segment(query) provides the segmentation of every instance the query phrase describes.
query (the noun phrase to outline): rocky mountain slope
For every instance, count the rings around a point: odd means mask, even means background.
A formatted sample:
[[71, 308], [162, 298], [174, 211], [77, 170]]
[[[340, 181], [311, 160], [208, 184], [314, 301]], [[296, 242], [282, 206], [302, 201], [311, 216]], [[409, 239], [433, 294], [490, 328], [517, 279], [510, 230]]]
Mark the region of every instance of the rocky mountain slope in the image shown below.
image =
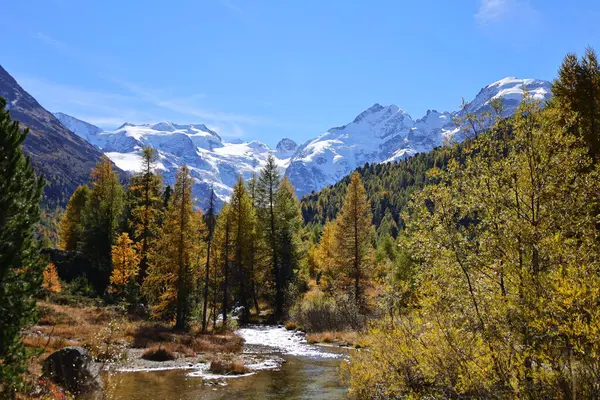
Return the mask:
[[45, 204], [50, 205], [64, 205], [77, 186], [89, 181], [90, 171], [102, 155], [101, 151], [70, 131], [52, 114], [43, 108], [30, 94], [26, 92], [6, 70], [0, 66], [0, 95], [7, 100], [7, 106], [13, 119], [19, 121], [22, 127], [28, 127], [30, 132], [23, 146], [25, 151], [31, 158], [32, 164], [38, 172], [43, 173], [47, 181], [45, 189]]
[[491, 103], [493, 99], [501, 99], [503, 107], [502, 116], [512, 116], [521, 101], [525, 89], [537, 100], [544, 101], [551, 96], [551, 82], [532, 79], [504, 78], [483, 88], [476, 97], [458, 112], [439, 112], [435, 110], [429, 110], [424, 117], [414, 120], [406, 112], [394, 105], [384, 106], [376, 104], [360, 114], [350, 123], [341, 127], [333, 128], [302, 145], [291, 160], [286, 172], [300, 196], [333, 184], [367, 162], [372, 163], [388, 162], [402, 159], [417, 153], [429, 151], [449, 140], [462, 140], [462, 129], [456, 126], [455, 117], [459, 117], [468, 112], [479, 114], [491, 111]]
[[193, 191], [199, 205], [204, 208], [212, 186], [221, 202], [228, 199], [238, 176], [248, 179], [264, 165], [269, 154], [273, 154], [283, 174], [297, 146], [291, 139], [283, 139], [273, 151], [267, 145], [258, 141], [229, 143], [223, 141], [219, 135], [202, 124], [180, 125], [165, 121], [154, 124], [138, 125], [126, 123], [114, 131], [103, 131], [99, 128], [62, 113], [55, 113], [56, 117], [67, 127], [100, 149], [120, 168], [127, 171], [134, 172], [140, 168], [139, 150], [147, 144], [158, 150], [160, 159], [157, 168], [161, 171], [166, 183], [173, 185], [177, 169], [184, 164], [188, 166], [196, 182]]
[[54, 114], [62, 124], [95, 146], [111, 158], [116, 165], [127, 171], [134, 172], [140, 167], [139, 150], [147, 144], [159, 150], [160, 160], [158, 167], [162, 172], [168, 184], [173, 184], [176, 170], [184, 163], [188, 165], [196, 182], [194, 192], [200, 206], [205, 206], [209, 190], [213, 186], [220, 201], [227, 201], [238, 176], [248, 179], [263, 166], [269, 154], [274, 155], [282, 173], [288, 176], [301, 196], [335, 183], [365, 163], [380, 163], [404, 159], [417, 153], [427, 152], [441, 145], [446, 141], [460, 141], [463, 136], [462, 128], [456, 126], [456, 118], [470, 112], [478, 114], [490, 111], [492, 99], [501, 99], [504, 117], [514, 114], [526, 89], [537, 100], [545, 101], [551, 94], [549, 82], [531, 79], [505, 78], [485, 87], [461, 111], [445, 112], [430, 110], [420, 119], [415, 119], [395, 105], [384, 106], [376, 104], [361, 113], [349, 124], [331, 129], [298, 147], [292, 139], [282, 139], [274, 150], [259, 141], [243, 142], [225, 142], [219, 135], [202, 124], [180, 125], [165, 121], [154, 124], [138, 125], [126, 123], [114, 131], [103, 131], [99, 128], [62, 113]]

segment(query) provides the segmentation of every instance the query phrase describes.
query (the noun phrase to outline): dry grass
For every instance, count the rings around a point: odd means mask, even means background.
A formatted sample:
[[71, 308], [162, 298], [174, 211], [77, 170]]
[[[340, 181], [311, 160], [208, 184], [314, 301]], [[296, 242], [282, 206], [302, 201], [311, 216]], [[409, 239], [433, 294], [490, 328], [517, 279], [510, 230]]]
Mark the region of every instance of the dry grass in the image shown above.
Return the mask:
[[155, 346], [145, 350], [141, 357], [141, 358], [152, 361], [156, 361], [161, 362], [173, 360], [177, 357], [174, 352], [164, 347], [159, 346]]
[[284, 324], [286, 330], [295, 330], [297, 329], [297, 325], [295, 321], [289, 321]]
[[341, 346], [361, 347], [362, 339], [361, 334], [357, 332], [353, 331], [325, 331], [327, 332], [311, 333], [307, 334], [306, 338], [309, 343], [316, 343], [337, 344]]
[[186, 332], [178, 331], [166, 326], [158, 324], [147, 324], [135, 327], [135, 330], [127, 333], [132, 337], [132, 346], [138, 348], [145, 348], [160, 344], [169, 344], [177, 352], [186, 354], [195, 355], [195, 353], [237, 353], [241, 351], [243, 344], [243, 340], [238, 336], [232, 333], [216, 334], [202, 334], [192, 329]]
[[210, 367], [210, 371], [215, 374], [222, 375], [239, 375], [247, 373], [250, 371], [244, 364], [242, 361], [238, 360], [215, 359], [211, 361]]

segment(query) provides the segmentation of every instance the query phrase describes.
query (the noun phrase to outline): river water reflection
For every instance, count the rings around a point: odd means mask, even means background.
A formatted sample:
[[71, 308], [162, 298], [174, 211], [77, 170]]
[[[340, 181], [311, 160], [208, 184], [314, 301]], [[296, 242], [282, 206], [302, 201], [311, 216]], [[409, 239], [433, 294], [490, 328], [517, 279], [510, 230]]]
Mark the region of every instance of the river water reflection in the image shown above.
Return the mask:
[[347, 395], [347, 388], [340, 383], [338, 366], [347, 354], [345, 350], [334, 348], [323, 348], [307, 344], [303, 337], [279, 328], [249, 327], [239, 331], [246, 340], [244, 352], [250, 354], [259, 354], [264, 357], [267, 365], [270, 359], [283, 359], [284, 363], [277, 369], [258, 369], [254, 374], [242, 377], [214, 379], [207, 379], [193, 370], [177, 370], [117, 373], [107, 376], [107, 394], [110, 399], [134, 400], [141, 399], [285, 399], [344, 399]]

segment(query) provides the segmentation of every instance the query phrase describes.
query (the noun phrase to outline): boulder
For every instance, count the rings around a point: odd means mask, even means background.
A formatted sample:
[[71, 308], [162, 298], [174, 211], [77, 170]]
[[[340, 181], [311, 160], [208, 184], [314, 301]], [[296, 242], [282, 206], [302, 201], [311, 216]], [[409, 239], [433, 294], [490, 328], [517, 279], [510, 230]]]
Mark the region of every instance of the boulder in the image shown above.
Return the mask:
[[93, 392], [101, 387], [100, 374], [99, 368], [93, 361], [85, 349], [81, 347], [65, 347], [53, 353], [44, 360], [43, 369], [44, 375], [49, 377], [56, 383], [66, 389], [70, 392], [76, 394]]

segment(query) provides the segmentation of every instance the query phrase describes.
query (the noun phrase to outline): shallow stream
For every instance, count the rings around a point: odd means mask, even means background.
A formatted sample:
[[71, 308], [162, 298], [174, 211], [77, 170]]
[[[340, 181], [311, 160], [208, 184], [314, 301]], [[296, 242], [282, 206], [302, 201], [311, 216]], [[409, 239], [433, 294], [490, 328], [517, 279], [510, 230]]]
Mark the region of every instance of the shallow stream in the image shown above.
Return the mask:
[[111, 373], [106, 380], [108, 398], [128, 400], [147, 399], [327, 399], [346, 399], [347, 389], [340, 383], [338, 367], [347, 354], [347, 350], [331, 347], [323, 347], [308, 344], [303, 335], [280, 327], [249, 326], [239, 329], [238, 333], [245, 339], [244, 356], [254, 360], [251, 364], [246, 365], [253, 371], [245, 376], [226, 376], [210, 374], [207, 363], [194, 365], [187, 369]]

